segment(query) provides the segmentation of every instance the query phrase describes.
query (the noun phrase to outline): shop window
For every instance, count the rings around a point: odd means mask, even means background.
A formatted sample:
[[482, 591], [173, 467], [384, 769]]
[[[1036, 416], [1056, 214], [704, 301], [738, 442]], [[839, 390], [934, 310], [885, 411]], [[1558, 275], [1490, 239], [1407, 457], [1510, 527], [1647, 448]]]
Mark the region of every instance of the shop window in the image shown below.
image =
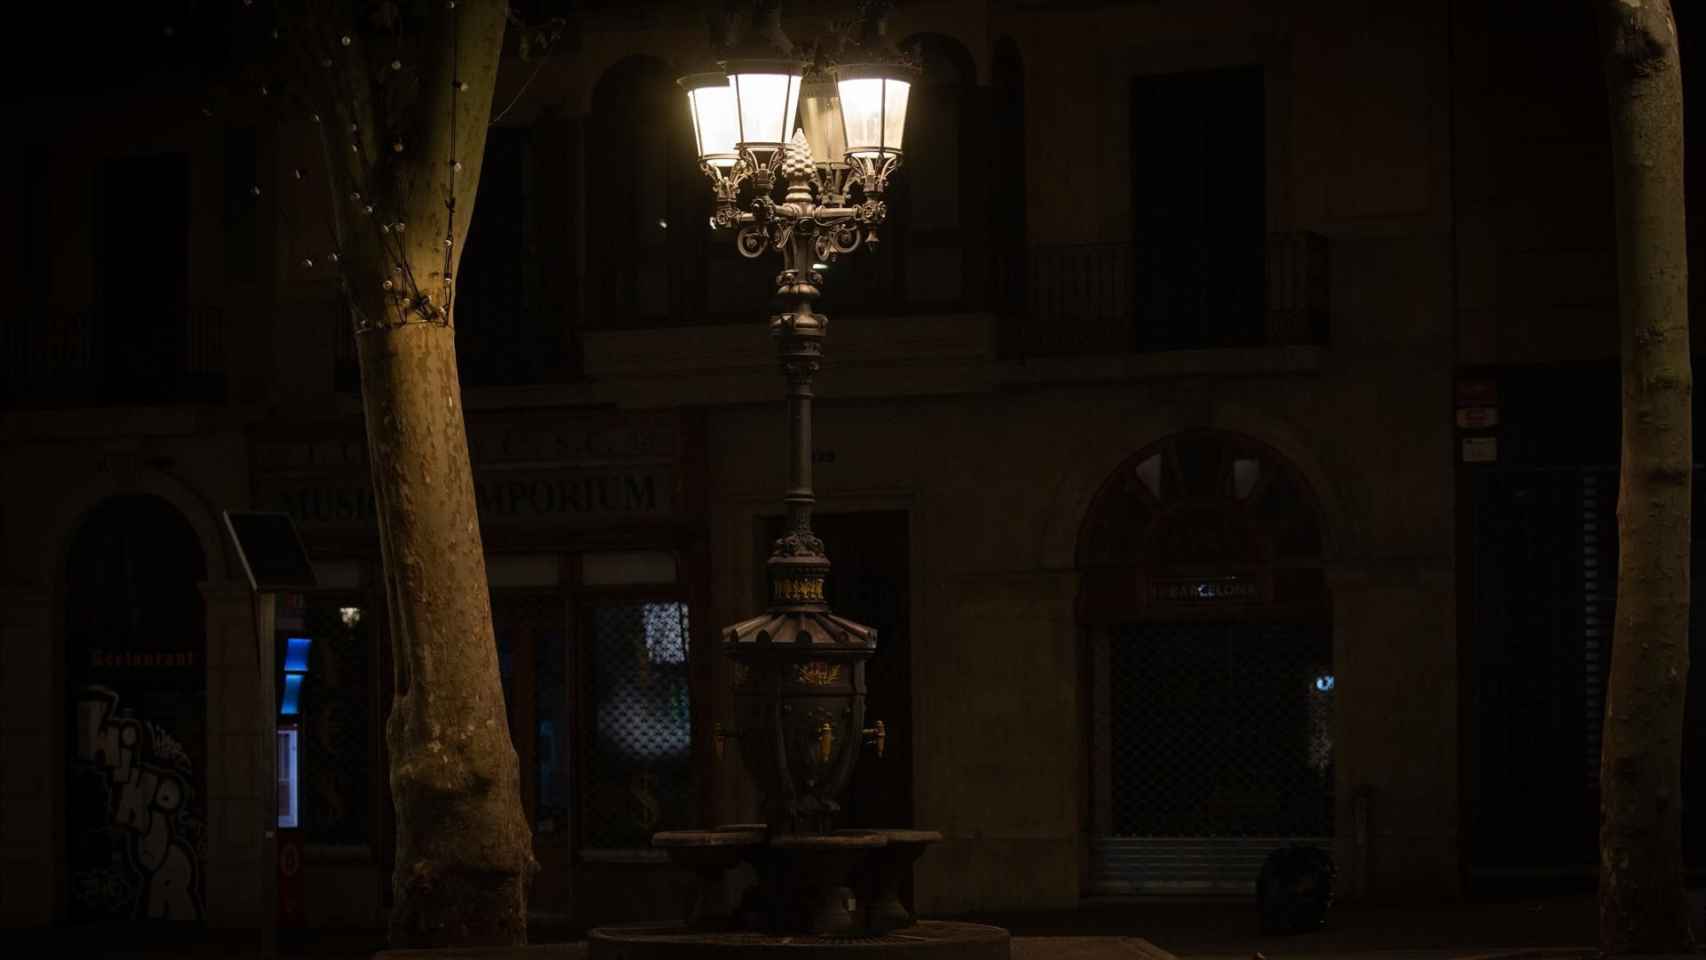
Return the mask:
[[594, 603], [587, 618], [589, 666], [588, 782], [582, 826], [583, 850], [635, 850], [648, 848], [654, 831], [689, 825], [693, 817], [689, 679], [687, 667], [689, 616], [686, 604], [675, 600]]
[[676, 593], [677, 560], [673, 552], [635, 550], [581, 555], [577, 563], [580, 600], [561, 574], [566, 559], [553, 554], [488, 556], [487, 560], [494, 638], [508, 725], [521, 769], [523, 803], [536, 835], [536, 849], [576, 850], [592, 857], [630, 857], [650, 847], [651, 833], [694, 823], [689, 676], [689, 609]]
[[569, 710], [569, 647], [560, 627], [536, 648], [536, 715], [533, 719], [535, 757], [529, 766], [535, 774], [533, 820], [537, 834], [548, 835], [565, 832], [569, 829], [573, 780], [572, 776]]
[[[488, 574], [511, 585], [494, 587], [491, 603], [495, 639], [509, 729], [520, 763], [524, 806], [538, 834], [558, 834], [566, 829], [571, 806], [571, 753], [569, 715], [570, 651], [566, 631], [566, 601], [555, 585], [555, 557], [493, 557], [488, 568]], [[550, 582], [522, 586], [540, 572], [541, 561], [551, 561]]]

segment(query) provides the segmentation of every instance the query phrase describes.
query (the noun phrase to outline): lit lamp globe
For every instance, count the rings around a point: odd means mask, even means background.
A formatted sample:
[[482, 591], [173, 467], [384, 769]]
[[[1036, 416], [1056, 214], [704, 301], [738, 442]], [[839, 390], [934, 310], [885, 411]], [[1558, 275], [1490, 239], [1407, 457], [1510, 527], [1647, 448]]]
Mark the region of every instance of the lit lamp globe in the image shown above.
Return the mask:
[[804, 63], [783, 59], [732, 59], [723, 64], [733, 96], [738, 127], [737, 149], [750, 156], [758, 174], [762, 175], [790, 138], [798, 108]]
[[918, 75], [915, 69], [901, 64], [885, 62], [845, 63], [837, 68], [837, 89], [848, 163], [862, 178], [866, 193], [881, 193], [888, 176], [900, 162], [910, 90]]
[[804, 80], [802, 84], [800, 104], [800, 123], [811, 149], [814, 165], [827, 182], [839, 185], [848, 166], [845, 128], [840, 103], [838, 87], [833, 77], [820, 72]]
[[720, 71], [690, 74], [676, 81], [686, 92], [699, 160], [705, 166], [724, 173], [734, 167], [739, 158], [737, 145], [741, 136], [734, 90], [728, 77]]

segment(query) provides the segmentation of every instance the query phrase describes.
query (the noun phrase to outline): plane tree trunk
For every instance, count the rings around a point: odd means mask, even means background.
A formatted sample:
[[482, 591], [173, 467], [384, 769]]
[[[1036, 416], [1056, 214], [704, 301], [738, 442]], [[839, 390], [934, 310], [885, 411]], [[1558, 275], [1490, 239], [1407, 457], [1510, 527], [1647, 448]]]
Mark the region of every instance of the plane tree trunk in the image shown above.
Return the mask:
[[1693, 947], [1683, 883], [1681, 770], [1689, 637], [1692, 447], [1690, 342], [1687, 321], [1682, 92], [1676, 24], [1669, 0], [1593, 0], [1598, 17], [1611, 129], [1618, 259], [1622, 406], [1618, 592], [1602, 751], [1599, 909], [1601, 949], [1608, 956], [1684, 953]]
[[397, 829], [390, 940], [393, 947], [525, 944], [528, 884], [536, 867], [521, 801], [518, 759], [509, 733], [493, 633], [485, 566], [455, 353], [454, 278], [474, 204], [507, 17], [505, 0], [425, 0], [391, 7], [392, 22], [374, 24], [370, 11], [386, 5], [340, 4], [348, 23], [310, 11], [299, 25], [316, 134], [332, 176], [338, 265], [354, 326], [395, 667], [395, 700], [385, 728]]

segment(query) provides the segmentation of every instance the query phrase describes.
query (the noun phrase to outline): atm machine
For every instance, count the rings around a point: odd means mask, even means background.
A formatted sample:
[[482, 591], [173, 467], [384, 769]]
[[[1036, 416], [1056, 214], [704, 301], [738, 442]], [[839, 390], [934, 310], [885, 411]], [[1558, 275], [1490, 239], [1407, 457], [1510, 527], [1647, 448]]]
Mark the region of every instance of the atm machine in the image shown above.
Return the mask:
[[278, 924], [281, 929], [299, 929], [307, 925], [304, 899], [301, 799], [302, 750], [305, 740], [301, 734], [301, 716], [303, 689], [309, 670], [312, 638], [299, 634], [302, 623], [300, 597], [290, 597], [279, 610], [280, 640], [276, 735], [277, 739], [278, 809], [277, 852], [278, 888]]
[[[303, 634], [303, 591], [318, 587], [313, 568], [289, 514], [227, 509], [220, 512], [255, 598], [256, 681], [257, 719], [275, 716], [275, 743], [270, 749], [264, 736], [255, 739], [256, 775], [254, 785], [261, 800], [261, 817], [254, 824], [264, 839], [260, 877], [265, 915], [261, 927], [261, 955], [277, 955], [276, 933], [279, 925], [302, 926], [303, 916], [300, 798], [301, 742], [298, 720], [311, 643]], [[291, 646], [299, 638], [299, 655], [287, 662]], [[286, 707], [285, 691], [294, 690]]]

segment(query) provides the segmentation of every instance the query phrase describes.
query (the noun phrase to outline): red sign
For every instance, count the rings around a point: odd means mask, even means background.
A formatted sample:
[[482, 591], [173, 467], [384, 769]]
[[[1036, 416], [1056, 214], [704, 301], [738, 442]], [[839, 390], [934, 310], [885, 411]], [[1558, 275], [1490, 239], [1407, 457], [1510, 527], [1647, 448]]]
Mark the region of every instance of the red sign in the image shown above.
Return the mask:
[[1460, 408], [1471, 407], [1494, 407], [1498, 403], [1496, 382], [1491, 380], [1461, 380], [1455, 384], [1455, 405]]
[[301, 928], [306, 926], [301, 838], [298, 830], [282, 829], [277, 831], [278, 907], [278, 925], [285, 928]]
[[1458, 427], [1462, 429], [1485, 429], [1495, 427], [1499, 424], [1499, 411], [1497, 407], [1461, 407], [1456, 412], [1456, 422]]

